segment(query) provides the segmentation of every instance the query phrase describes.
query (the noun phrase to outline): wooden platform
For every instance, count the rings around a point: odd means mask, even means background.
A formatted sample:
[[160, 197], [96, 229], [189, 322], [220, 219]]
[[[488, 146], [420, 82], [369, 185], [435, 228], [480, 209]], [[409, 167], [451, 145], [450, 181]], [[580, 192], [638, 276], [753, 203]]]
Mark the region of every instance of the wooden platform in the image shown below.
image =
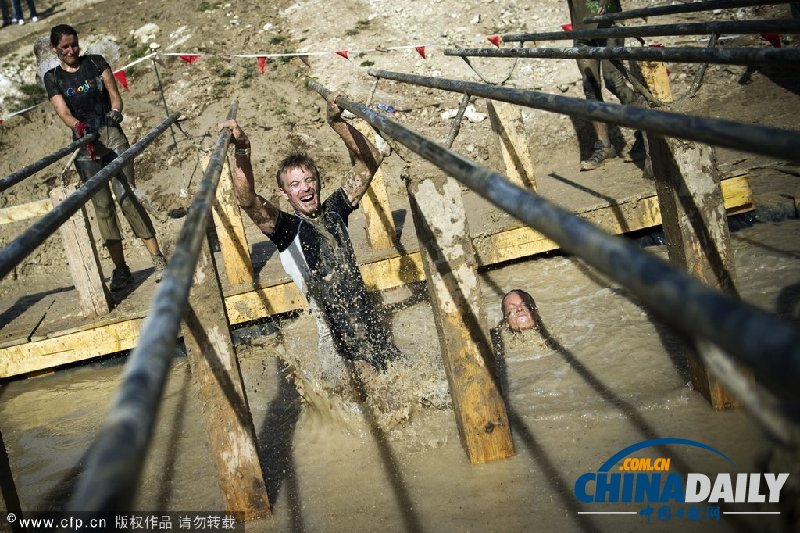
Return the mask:
[[[57, 287], [45, 292], [20, 296], [14, 301], [3, 302], [0, 313], [0, 378], [28, 374], [133, 348], [156, 288], [150, 276], [152, 268], [145, 267], [135, 272], [133, 285], [120, 295], [117, 307], [101, 320], [87, 321], [82, 318], [76, 304], [76, 295], [72, 287]], [[652, 182], [642, 179], [632, 166], [616, 160], [601, 172], [579, 173], [563, 176], [555, 173], [537, 178], [539, 193], [612, 233], [624, 233], [660, 225], [661, 217]], [[306, 307], [307, 303], [283, 271], [273, 245], [248, 222], [247, 235], [258, 286], [223, 286], [229, 322], [233, 325]], [[365, 281], [372, 290], [383, 290], [425, 279], [407, 203], [392, 197], [393, 216], [401, 233], [397, 248], [374, 250], [367, 248], [360, 209], [351, 218], [351, 233]], [[481, 265], [492, 265], [557, 249], [555, 243], [466, 191], [465, 198], [473, 242]], [[753, 197], [745, 174], [723, 180], [724, 203], [729, 214], [753, 209]], [[218, 266], [222, 263], [217, 253]]]

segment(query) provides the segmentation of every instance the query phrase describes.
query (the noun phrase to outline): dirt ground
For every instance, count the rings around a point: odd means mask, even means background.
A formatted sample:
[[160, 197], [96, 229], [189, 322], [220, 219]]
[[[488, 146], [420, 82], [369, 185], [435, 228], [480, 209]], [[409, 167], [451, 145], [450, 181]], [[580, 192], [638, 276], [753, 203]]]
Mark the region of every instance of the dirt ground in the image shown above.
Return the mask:
[[[264, 2], [254, 0], [153, 2], [39, 0], [40, 22], [0, 28], [0, 116], [19, 109], [23, 88], [37, 82], [33, 43], [57, 23], [68, 23], [77, 28], [83, 45], [110, 39], [120, 47], [115, 69], [144, 55], [154, 41], [160, 51], [201, 53], [200, 59], [190, 65], [175, 57], [162, 57], [155, 68], [150, 60], [126, 70], [130, 89], [124, 92], [126, 133], [133, 142], [164, 118], [166, 107], [183, 115], [180, 126], [160, 138], [137, 161], [137, 185], [162, 215], [187, 206], [203, 171], [198, 161], [213, 148], [218, 124], [234, 99], [238, 104], [238, 119], [251, 136], [259, 189], [279, 204], [273, 169], [282, 153], [304, 149], [316, 158], [324, 176], [341, 176], [346, 168], [346, 153], [324, 121], [324, 101], [304, 87], [309, 76], [358, 100], [394, 106], [396, 119], [433, 139], [444, 140], [452, 123], [441, 114], [458, 107], [459, 95], [379, 81], [366, 74], [372, 68], [472, 80], [506, 81], [505, 85], [579, 97], [583, 89], [573, 60], [473, 60], [470, 68], [462, 60], [442, 55], [446, 47], [487, 45], [487, 34], [556, 29], [569, 19], [565, 0], [514, 3], [495, 0], [441, 0], [405, 4], [389, 0]], [[697, 98], [680, 100], [673, 108], [678, 111], [793, 129], [800, 127], [800, 83], [795, 72], [710, 66]], [[527, 108], [522, 112], [537, 176], [574, 169], [593, 143], [587, 122]], [[69, 131], [46, 104], [0, 123], [0, 177], [69, 143]], [[718, 151], [723, 172], [750, 169], [762, 219], [794, 217], [797, 166], [728, 150]], [[575, 446], [580, 433], [607, 426], [608, 440], [620, 445], [649, 433], [623, 429], [625, 414], [592, 416], [562, 427], [561, 416], [569, 404], [577, 410], [587, 406], [569, 403], [567, 394], [540, 385], [553, 402], [521, 414], [540, 421], [545, 446], [555, 457], [565, 441]], [[60, 240], [53, 236], [0, 283], [3, 308], [24, 294], [70, 283]], [[318, 421], [305, 419], [301, 428], [308, 451], [325, 457], [325, 475], [343, 475], [341, 485], [358, 482], [358, 466], [336, 466], [334, 458], [362, 448], [351, 433], [334, 439], [328, 448]], [[476, 99], [474, 120], [466, 119], [453, 148], [488, 168], [503, 169], [498, 149], [490, 142], [485, 100]], [[161, 459], [153, 459], [143, 501], [155, 509], [164, 493], [174, 495], [174, 505], [214, 505], [219, 495], [210, 489], [188, 496], [194, 470], [177, 466], [169, 487], [157, 486]], [[280, 497], [289, 501], [274, 530], [317, 530], [334, 516], [332, 530], [347, 530], [346, 494], [324, 496], [332, 504], [298, 524], [302, 506], [292, 501], [293, 492], [288, 485]], [[63, 160], [0, 195], [0, 208], [42, 199], [61, 179]], [[435, 412], [411, 441], [424, 449], [439, 446], [457, 463], [460, 452], [452, 430], [424, 433], [452, 415]], [[692, 407], [691, 419], [699, 424], [708, 413], [678, 378], [670, 375], [662, 392], [675, 405]], [[428, 487], [432, 493], [446, 493], [446, 473], [436, 466], [437, 459], [412, 451], [404, 458], [415, 478], [434, 471], [441, 475]], [[269, 374], [263, 390], [285, 392], [274, 368], [253, 355], [269, 340], [243, 348], [244, 365], [256, 376]], [[738, 413], [726, 420], [748, 436], [733, 445], [744, 464], [754, 464], [759, 441], [746, 417]], [[490, 479], [494, 491], [520, 491], [521, 473], [495, 479], [485, 470], [461, 469], [457, 479], [465, 483]], [[774, 294], [795, 282], [796, 264], [779, 264], [782, 286], [753, 290], [750, 299], [774, 311]], [[561, 268], [582, 269], [560, 263], [522, 274], [519, 265], [500, 275], [503, 286], [533, 283]], [[536, 469], [535, 480], [563, 500], [565, 487], [547, 466], [531, 466], [521, 460], [503, 470]], [[285, 418], [264, 412], [269, 401], [259, 402], [253, 417], [266, 418], [264, 428], [299, 417], [295, 392], [279, 406]], [[716, 20], [784, 17], [785, 6], [722, 11], [711, 15]], [[174, 372], [168, 412], [182, 415], [188, 374], [183, 361]], [[670, 64], [673, 93], [680, 97], [687, 91], [698, 66]], [[149, 267], [147, 252], [122, 222], [129, 262], [136, 268]], [[228, 57], [237, 54], [281, 53], [293, 51], [311, 52], [307, 62], [297, 58], [269, 60], [262, 76], [255, 58]], [[166, 217], [155, 220], [163, 246], [169, 254], [183, 219]], [[617, 160], [604, 171], [582, 174], [586, 184], [619, 185], [616, 170], [625, 166]], [[547, 509], [546, 525], [587, 530], [586, 523], [561, 522], [553, 504], [534, 499], [533, 511]], [[95, 378], [79, 372], [54, 387], [67, 396]], [[400, 511], [379, 516], [385, 527], [414, 529], [414, 521]], [[106, 369], [95, 388], [85, 386], [105, 399], [116, 385], [116, 371]], [[661, 434], [675, 434], [681, 425], [673, 411], [661, 411]], [[388, 158], [389, 167], [416, 170], [418, 163], [397, 150]], [[506, 529], [487, 519], [481, 524], [489, 530], [521, 530], [533, 517], [505, 521]], [[486, 517], [492, 513], [475, 493], [461, 503], [454, 496], [445, 504], [479, 508]], [[79, 420], [81, 430], [94, 431], [97, 421], [88, 422], [85, 407], [77, 413], [65, 409], [64, 420]], [[722, 446], [730, 443], [714, 432], [727, 424], [718, 419], [698, 434]], [[0, 225], [0, 245], [5, 245], [25, 227], [24, 223]], [[371, 503], [356, 506], [355, 530], [368, 528]], [[528, 458], [541, 458], [541, 442], [521, 431]], [[477, 530], [476, 523], [448, 515], [435, 517], [464, 531]], [[619, 149], [631, 146], [632, 132], [613, 127], [613, 140]], [[561, 464], [571, 464], [563, 479], [580, 472], [581, 455], [567, 453]], [[386, 181], [392, 197], [406, 195], [397, 171]], [[361, 51], [407, 45], [427, 45], [425, 60], [413, 48], [385, 52]], [[55, 453], [45, 445], [35, 444], [35, 431], [15, 445]], [[148, 22], [159, 26], [152, 40], [133, 35]], [[646, 416], [658, 419], [659, 397], [647, 397]], [[30, 488], [30, 500], [45, 501], [59, 493]], [[299, 460], [298, 475], [318, 473], [310, 458]], [[69, 448], [64, 464], [78, 462], [82, 448]], [[308, 499], [323, 498], [322, 481], [306, 492]], [[758, 37], [739, 36], [734, 44], [762, 45]], [[524, 375], [532, 383], [539, 369], [527, 359], [519, 363], [534, 368]], [[251, 377], [248, 394], [257, 397], [261, 382]], [[179, 460], [190, 464], [202, 450], [192, 449]], [[779, 229], [790, 240], [797, 237], [795, 225]], [[697, 15], [666, 18], [663, 22], [697, 20]], [[158, 437], [166, 441], [183, 430], [177, 427]], [[649, 330], [642, 335], [644, 347], [657, 334]], [[410, 344], [418, 332], [410, 325], [405, 333]], [[704, 42], [700, 37], [675, 39], [676, 43]], [[615, 339], [605, 336], [606, 350], [614, 351]], [[199, 420], [189, 399], [190, 424]], [[408, 324], [425, 323], [426, 310]], [[424, 512], [437, 516], [433, 498]], [[349, 60], [334, 54], [335, 50], [349, 50]], [[186, 429], [191, 438], [203, 438], [196, 429]], [[640, 7], [650, 3], [639, 0], [623, 7]], [[642, 391], [626, 399], [635, 405]], [[499, 318], [495, 309], [488, 318], [495, 324]], [[573, 303], [553, 301], [555, 308]], [[526, 383], [512, 383], [520, 392]], [[755, 276], [760, 266], [748, 266]], [[38, 404], [26, 399], [22, 407]], [[27, 421], [13, 420], [25, 429]], [[170, 455], [178, 452], [167, 442]], [[518, 501], [531, 503], [526, 494]]]

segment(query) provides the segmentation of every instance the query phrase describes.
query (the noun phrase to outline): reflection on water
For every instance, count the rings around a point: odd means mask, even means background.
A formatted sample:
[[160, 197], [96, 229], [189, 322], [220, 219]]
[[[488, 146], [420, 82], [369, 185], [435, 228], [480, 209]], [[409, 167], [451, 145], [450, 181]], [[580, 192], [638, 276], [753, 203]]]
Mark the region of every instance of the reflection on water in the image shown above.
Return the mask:
[[[315, 322], [307, 313], [288, 318], [258, 338], [243, 336], [238, 352], [275, 517], [255, 525], [253, 530], [368, 531], [377, 529], [493, 531], [562, 530], [632, 530], [644, 527], [642, 516], [581, 516], [571, 488], [579, 475], [594, 470], [613, 453], [640, 440], [661, 437], [687, 438], [707, 443], [733, 458], [738, 472], [761, 471], [757, 459], [770, 445], [743, 412], [715, 413], [687, 384], [680, 353], [681, 342], [625, 292], [569, 257], [555, 257], [513, 264], [484, 274], [483, 301], [491, 326], [500, 322], [500, 296], [518, 286], [534, 294], [545, 328], [515, 336], [503, 331], [500, 381], [504, 384], [517, 455], [507, 460], [479, 466], [469, 465], [458, 439], [430, 307], [414, 290], [402, 289], [389, 294], [395, 340], [409, 359], [381, 374], [357, 364], [358, 388], [342, 377], [322, 375]], [[0, 426], [22, 506], [26, 509], [51, 508], [68, 495], [80, 461], [95, 435], [118, 384], [120, 367], [86, 367], [6, 384], [0, 397]], [[221, 509], [221, 499], [207, 445], [200, 407], [185, 358], [174, 362], [136, 506], [148, 510]], [[800, 279], [798, 221], [789, 220], [777, 225], [756, 225], [736, 233], [737, 267], [742, 297], [766, 309], [796, 309]], [[698, 450], [664, 449], [679, 470], [712, 473], [729, 468]], [[726, 530], [777, 530], [781, 516], [761, 516], [758, 523], [728, 516], [714, 526]], [[671, 526], [698, 530], [708, 525], [685, 522]], [[656, 531], [666, 524], [650, 524]]]

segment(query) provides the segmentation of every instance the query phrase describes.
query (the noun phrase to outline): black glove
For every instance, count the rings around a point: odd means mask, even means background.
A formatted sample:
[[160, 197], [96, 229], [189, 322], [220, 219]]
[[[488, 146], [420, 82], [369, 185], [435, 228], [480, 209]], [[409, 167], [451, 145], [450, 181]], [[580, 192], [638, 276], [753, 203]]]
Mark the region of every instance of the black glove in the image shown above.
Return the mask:
[[115, 109], [113, 109], [107, 113], [106, 116], [109, 120], [115, 124], [120, 124], [123, 120], [124, 118], [121, 112]]

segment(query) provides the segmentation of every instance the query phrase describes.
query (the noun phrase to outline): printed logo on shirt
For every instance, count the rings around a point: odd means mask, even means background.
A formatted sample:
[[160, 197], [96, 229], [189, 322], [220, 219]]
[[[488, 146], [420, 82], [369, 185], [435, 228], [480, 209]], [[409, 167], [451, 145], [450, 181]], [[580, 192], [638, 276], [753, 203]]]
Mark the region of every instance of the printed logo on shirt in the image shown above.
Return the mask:
[[97, 86], [95, 81], [87, 79], [80, 85], [76, 87], [70, 87], [65, 90], [65, 96], [70, 97], [75, 96], [82, 93], [86, 93], [93, 89]]

